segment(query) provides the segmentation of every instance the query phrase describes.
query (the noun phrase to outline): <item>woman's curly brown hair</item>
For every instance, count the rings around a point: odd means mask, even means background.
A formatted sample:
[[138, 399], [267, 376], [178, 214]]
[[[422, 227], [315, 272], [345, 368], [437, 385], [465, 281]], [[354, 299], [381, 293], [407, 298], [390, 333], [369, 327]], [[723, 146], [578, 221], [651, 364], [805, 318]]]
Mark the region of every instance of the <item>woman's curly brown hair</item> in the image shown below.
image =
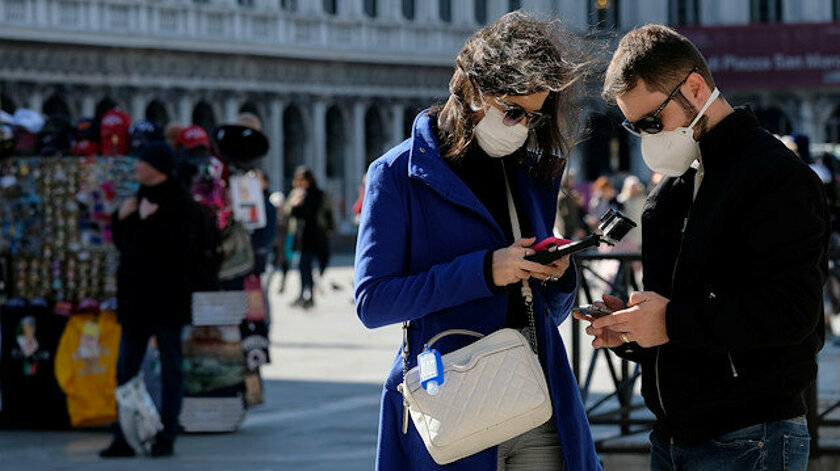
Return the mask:
[[594, 62], [589, 59], [581, 40], [561, 27], [559, 21], [541, 21], [517, 10], [502, 17], [492, 24], [481, 29], [469, 38], [457, 57], [455, 71], [449, 83], [450, 97], [444, 105], [433, 108], [430, 113], [437, 115], [437, 124], [440, 135], [442, 153], [445, 158], [456, 159], [470, 151], [473, 145], [474, 113], [484, 107], [483, 97], [507, 95], [527, 95], [546, 90], [550, 92], [540, 111], [550, 116], [550, 121], [531, 133], [527, 147], [534, 151], [538, 160], [531, 173], [538, 181], [551, 182], [562, 175], [566, 159], [580, 136], [580, 101], [584, 84], [593, 70]]

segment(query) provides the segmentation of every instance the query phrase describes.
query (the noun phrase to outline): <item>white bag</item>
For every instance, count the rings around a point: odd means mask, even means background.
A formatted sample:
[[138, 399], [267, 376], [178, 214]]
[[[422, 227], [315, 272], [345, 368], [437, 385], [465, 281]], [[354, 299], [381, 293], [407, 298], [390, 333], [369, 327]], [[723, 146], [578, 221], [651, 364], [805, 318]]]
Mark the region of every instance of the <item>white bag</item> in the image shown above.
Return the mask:
[[119, 409], [118, 413], [120, 425], [124, 436], [129, 445], [139, 454], [149, 454], [156, 435], [163, 427], [159, 414], [144, 383], [142, 372], [124, 384], [116, 388], [116, 398]]
[[[439, 464], [447, 464], [471, 455], [520, 435], [547, 422], [552, 416], [552, 407], [547, 384], [538, 360], [525, 337], [517, 330], [506, 328], [495, 332], [465, 347], [442, 356], [444, 371], [444, 381], [437, 396], [430, 395], [421, 387], [418, 367], [412, 368], [398, 389], [403, 395], [412, 420], [432, 458]], [[438, 338], [455, 334], [482, 335], [470, 331], [452, 330], [443, 332], [429, 342], [429, 349]], [[405, 416], [404, 428], [409, 419]]]

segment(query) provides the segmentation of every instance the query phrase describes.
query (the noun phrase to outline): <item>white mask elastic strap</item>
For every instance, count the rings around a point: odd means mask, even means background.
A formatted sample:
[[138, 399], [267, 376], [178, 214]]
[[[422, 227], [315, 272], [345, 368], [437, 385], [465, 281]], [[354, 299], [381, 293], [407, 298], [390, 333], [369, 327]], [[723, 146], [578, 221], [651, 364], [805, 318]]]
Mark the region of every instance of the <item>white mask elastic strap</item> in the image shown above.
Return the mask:
[[699, 121], [707, 110], [717, 98], [720, 94], [719, 89], [715, 88], [707, 101], [699, 112], [695, 118], [688, 127], [693, 128], [695, 124]]

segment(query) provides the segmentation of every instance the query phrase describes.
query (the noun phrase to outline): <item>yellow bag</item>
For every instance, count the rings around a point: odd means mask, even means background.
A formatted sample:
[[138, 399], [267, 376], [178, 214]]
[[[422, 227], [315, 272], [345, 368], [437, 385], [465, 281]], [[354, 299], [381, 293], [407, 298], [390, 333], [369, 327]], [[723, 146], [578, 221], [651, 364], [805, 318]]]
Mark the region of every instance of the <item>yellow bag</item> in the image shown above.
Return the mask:
[[67, 396], [68, 413], [73, 427], [84, 427], [117, 422], [116, 391], [116, 365], [121, 332], [121, 328], [113, 312], [103, 311], [99, 315], [79, 314], [71, 316], [68, 321], [58, 347], [55, 360], [55, 372], [58, 383]]

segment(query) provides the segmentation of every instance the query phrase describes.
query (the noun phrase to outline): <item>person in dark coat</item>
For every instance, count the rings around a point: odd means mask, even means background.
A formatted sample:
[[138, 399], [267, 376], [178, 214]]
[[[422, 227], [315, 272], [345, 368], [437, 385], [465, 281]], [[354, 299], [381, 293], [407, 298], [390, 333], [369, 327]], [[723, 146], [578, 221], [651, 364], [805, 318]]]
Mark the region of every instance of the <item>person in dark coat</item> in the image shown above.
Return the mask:
[[327, 230], [319, 223], [319, 213], [323, 206], [325, 194], [318, 186], [312, 171], [307, 166], [301, 166], [296, 169], [293, 181], [294, 188], [290, 194], [288, 203], [289, 213], [294, 225], [294, 250], [300, 252], [299, 269], [301, 276], [301, 290], [300, 295], [293, 305], [309, 308], [314, 305], [314, 282], [312, 270], [314, 262], [318, 260], [320, 255], [325, 253], [328, 242]]
[[[163, 396], [161, 419], [164, 427], [152, 448], [152, 456], [172, 456], [183, 392], [181, 340], [182, 326], [191, 321], [191, 292], [202, 289], [212, 289], [212, 286], [197, 286], [202, 278], [196, 271], [200, 264], [202, 211], [173, 176], [175, 161], [174, 151], [163, 141], [148, 145], [143, 149], [135, 166], [135, 176], [140, 185], [137, 196], [126, 200], [113, 218], [114, 240], [120, 255], [118, 274], [118, 317], [123, 329], [117, 363], [117, 381], [120, 386], [138, 374], [151, 336], [155, 336], [161, 357]], [[103, 457], [122, 457], [135, 455], [116, 426], [112, 444], [99, 454]]]
[[642, 156], [650, 169], [665, 176], [649, 196], [644, 210], [642, 250], [645, 291], [632, 293], [627, 301], [605, 296], [605, 305], [616, 312], [593, 321], [587, 329], [595, 347], [610, 347], [619, 355], [642, 364], [642, 396], [657, 419], [651, 437], [651, 470], [705, 470], [784, 469], [804, 471], [808, 465], [809, 441], [805, 393], [816, 380], [817, 354], [824, 341], [823, 284], [826, 278], [829, 217], [824, 192], [816, 174], [759, 124], [749, 108], [732, 108], [717, 89], [705, 59], [689, 40], [666, 26], [650, 25], [630, 31], [621, 41], [606, 74], [603, 97], [616, 101], [626, 119], [624, 127], [641, 136]]

